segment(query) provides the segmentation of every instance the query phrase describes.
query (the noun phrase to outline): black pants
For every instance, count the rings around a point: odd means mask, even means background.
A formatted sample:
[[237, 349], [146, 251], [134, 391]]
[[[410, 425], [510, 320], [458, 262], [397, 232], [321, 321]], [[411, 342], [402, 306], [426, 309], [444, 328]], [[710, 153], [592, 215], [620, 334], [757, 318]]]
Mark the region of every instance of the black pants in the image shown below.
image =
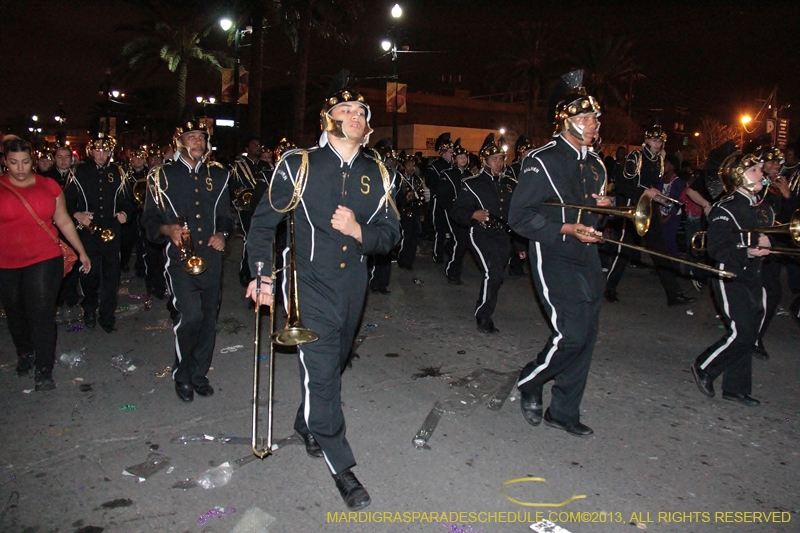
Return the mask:
[[167, 286], [165, 272], [164, 244], [156, 244], [144, 238], [144, 252], [143, 256], [145, 268], [145, 282], [148, 294], [165, 294]]
[[10, 333], [19, 357], [35, 354], [35, 365], [38, 370], [51, 371], [54, 365], [57, 334], [57, 328], [55, 320], [56, 304], [63, 275], [63, 259], [61, 255], [54, 258], [16, 269], [0, 269], [0, 301], [5, 309]]
[[81, 263], [76, 261], [72, 269], [67, 275], [63, 277], [60, 290], [57, 304], [59, 307], [65, 303], [68, 307], [74, 307], [80, 302], [80, 271]]
[[[175, 335], [175, 362], [173, 366], [173, 379], [177, 382], [199, 386], [207, 384], [208, 380], [206, 376], [211, 364], [215, 342], [217, 317], [219, 307], [222, 275], [222, 255], [216, 256], [204, 256], [207, 266], [206, 271], [198, 275], [192, 275], [185, 272], [180, 262], [170, 258], [167, 261], [167, 277], [172, 297], [171, 301], [177, 313], [173, 319]], [[174, 243], [168, 243], [167, 251], [174, 247]]]
[[763, 346], [763, 339], [776, 312], [782, 296], [781, 277], [781, 272], [784, 261], [780, 258], [768, 256], [764, 258], [762, 265], [762, 278], [763, 286], [766, 296], [765, 312], [758, 331], [757, 344]]
[[443, 262], [446, 256], [452, 254], [452, 243], [450, 231], [449, 218], [443, 206], [439, 203], [438, 199], [434, 199], [432, 210], [431, 209], [433, 227], [435, 231], [433, 249], [433, 257], [435, 262]]
[[84, 294], [82, 305], [84, 311], [93, 311], [98, 308], [98, 322], [103, 326], [113, 326], [115, 322], [115, 313], [117, 305], [117, 295], [120, 273], [120, 239], [116, 238], [108, 242], [102, 242], [99, 236], [86, 234], [81, 231], [81, 238], [86, 252], [91, 261], [92, 267], [89, 274], [81, 274], [81, 284]]
[[247, 252], [247, 236], [249, 232], [252, 216], [252, 210], [242, 210], [238, 212], [239, 219], [243, 233], [242, 258], [240, 262], [239, 275], [240, 283], [243, 287], [247, 287], [252, 279], [256, 276], [250, 272], [249, 260]]
[[576, 293], [585, 282], [579, 277], [569, 278], [569, 264], [561, 262], [550, 269], [542, 268], [540, 256], [531, 256], [531, 265], [535, 285], [545, 313], [549, 317], [553, 331], [545, 345], [534, 360], [528, 363], [521, 372], [518, 387], [523, 394], [541, 397], [544, 384], [551, 380], [555, 381], [551, 391], [550, 413], [553, 419], [566, 425], [572, 425], [580, 422], [580, 407], [586, 384], [594, 347], [598, 335], [601, 300], [598, 296], [590, 302], [566, 300], [557, 296], [550, 285], [557, 283], [563, 285], [572, 284]]
[[391, 266], [392, 258], [391, 253], [387, 254], [377, 254], [369, 257], [370, 278], [369, 282], [371, 290], [382, 291], [387, 290], [390, 282], [391, 274]]
[[472, 247], [478, 259], [478, 264], [481, 269], [483, 277], [476, 306], [475, 315], [477, 319], [482, 320], [491, 318], [496, 308], [499, 290], [503, 282], [504, 270], [508, 259], [510, 248], [510, 242], [508, 234], [504, 231], [472, 226], [469, 231]]
[[448, 278], [455, 280], [460, 280], [462, 274], [464, 257], [471, 246], [470, 235], [470, 230], [451, 222], [453, 241], [453, 252], [447, 263], [445, 273]]
[[696, 359], [696, 363], [713, 379], [722, 374], [723, 378], [722, 390], [734, 394], [750, 394], [752, 390], [752, 349], [758, 337], [758, 333], [763, 317], [766, 294], [762, 287], [749, 287], [742, 283], [734, 280], [713, 279], [711, 283], [720, 309], [726, 319], [727, 331], [723, 337], [709, 347]]
[[412, 269], [416, 257], [421, 228], [418, 210], [410, 210], [402, 214], [400, 222], [402, 232], [402, 236], [398, 253], [398, 267]]
[[300, 434], [311, 433], [320, 445], [331, 473], [336, 474], [355, 466], [356, 462], [351, 448], [346, 438], [346, 429], [341, 400], [341, 375], [345, 369], [361, 319], [366, 291], [366, 272], [351, 274], [346, 283], [333, 292], [341, 298], [331, 301], [324, 295], [310, 289], [304, 281], [300, 280], [300, 310], [305, 326], [317, 332], [320, 336], [318, 341], [298, 347], [299, 364], [302, 400], [297, 412], [294, 428]]
[[[656, 268], [659, 279], [669, 301], [679, 295], [680, 288], [672, 261], [655, 256], [651, 256]], [[669, 254], [663, 234], [658, 208], [656, 206], [651, 217], [649, 229], [644, 237], [645, 245], [648, 249], [665, 254]], [[612, 260], [612, 264], [607, 277], [606, 289], [615, 292], [630, 258], [631, 249], [617, 246], [618, 250], [617, 256]], [[622, 235], [620, 240], [627, 244], [634, 244], [636, 233], [631, 220], [625, 219]]]
[[121, 225], [120, 234], [120, 260], [121, 270], [128, 272], [129, 266], [130, 258], [135, 249], [136, 253], [134, 270], [139, 274], [144, 274], [144, 268], [142, 262], [142, 255], [143, 251], [141, 242], [139, 220], [139, 212], [137, 211], [128, 223]]

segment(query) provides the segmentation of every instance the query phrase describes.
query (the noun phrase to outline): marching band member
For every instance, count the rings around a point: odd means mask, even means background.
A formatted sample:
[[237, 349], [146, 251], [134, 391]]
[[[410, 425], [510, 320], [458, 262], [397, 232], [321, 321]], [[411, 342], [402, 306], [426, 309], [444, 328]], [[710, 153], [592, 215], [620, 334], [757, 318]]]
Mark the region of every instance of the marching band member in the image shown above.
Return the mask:
[[750, 396], [752, 385], [752, 353], [764, 315], [766, 295], [762, 282], [762, 259], [769, 254], [770, 240], [764, 233], [743, 233], [739, 230], [771, 226], [775, 220], [771, 207], [763, 210], [759, 194], [764, 186], [762, 170], [757, 156], [735, 152], [722, 163], [720, 178], [728, 195], [716, 203], [710, 212], [707, 239], [708, 255], [718, 263], [718, 268], [737, 274], [733, 279], [713, 279], [711, 283], [721, 312], [724, 316], [727, 329], [726, 334], [697, 357], [691, 369], [698, 387], [703, 394], [709, 397], [715, 397], [713, 382], [722, 373], [722, 398], [748, 406], [757, 406], [761, 402]]
[[463, 180], [472, 176], [469, 167], [469, 152], [457, 141], [454, 146], [453, 153], [453, 167], [445, 172], [440, 183], [438, 199], [442, 204], [448, 216], [448, 223], [450, 232], [453, 238], [453, 251], [446, 264], [445, 273], [449, 284], [462, 285], [461, 276], [463, 265], [463, 259], [470, 246], [469, 229], [453, 221], [452, 214], [454, 204], [462, 187]]
[[[274, 173], [269, 198], [262, 201], [253, 216], [247, 247], [253, 270], [257, 261], [272, 266], [273, 237], [278, 224], [293, 210], [299, 311], [305, 326], [319, 333], [319, 341], [298, 346], [299, 368], [303, 394], [293, 428], [304, 440], [307, 453], [313, 457], [323, 457], [344, 502], [350, 510], [362, 509], [371, 502], [369, 494], [351, 471], [356, 462], [345, 434], [345, 423], [341, 399], [341, 378], [357, 332], [366, 297], [368, 277], [366, 255], [390, 252], [399, 237], [398, 215], [393, 202], [394, 189], [390, 173], [372, 150], [363, 150], [372, 131], [369, 125], [370, 109], [359, 92], [344, 88], [326, 100], [321, 112], [322, 134], [317, 148], [293, 151], [284, 155]], [[259, 304], [271, 306], [273, 298], [270, 290], [262, 290]], [[246, 297], [256, 299], [256, 279], [248, 286]], [[269, 272], [262, 276], [262, 283], [270, 285]]]
[[582, 86], [583, 71], [574, 71], [563, 76], [555, 99], [555, 140], [531, 152], [523, 161], [520, 180], [511, 202], [509, 223], [516, 233], [529, 240], [529, 255], [536, 289], [553, 331], [543, 349], [521, 371], [518, 386], [522, 396], [521, 407], [525, 419], [534, 426], [542, 422], [544, 384], [554, 379], [550, 405], [544, 416], [545, 423], [579, 437], [591, 435], [593, 430], [580, 422], [580, 406], [598, 333], [603, 281], [603, 276], [597, 247], [587, 245], [599, 242], [598, 214], [585, 211], [579, 215], [578, 210], [544, 205], [548, 202], [609, 206], [611, 200], [603, 195], [606, 179], [605, 169], [597, 154], [589, 149], [599, 134], [600, 105]]
[[431, 210], [430, 210], [433, 228], [435, 232], [433, 248], [433, 258], [435, 262], [442, 263], [449, 250], [450, 243], [446, 242], [448, 229], [447, 214], [438, 201], [438, 188], [444, 172], [452, 167], [453, 149], [454, 145], [450, 137], [450, 132], [444, 132], [435, 140], [435, 149], [440, 156], [432, 160], [424, 170], [424, 183], [430, 191]]

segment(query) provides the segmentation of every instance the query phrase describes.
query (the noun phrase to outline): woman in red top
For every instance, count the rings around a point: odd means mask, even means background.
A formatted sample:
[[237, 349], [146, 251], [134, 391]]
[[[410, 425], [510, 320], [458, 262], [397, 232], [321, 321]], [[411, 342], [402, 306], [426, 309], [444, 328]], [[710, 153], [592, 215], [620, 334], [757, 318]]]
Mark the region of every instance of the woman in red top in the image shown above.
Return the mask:
[[84, 272], [89, 272], [91, 264], [66, 208], [65, 199], [60, 187], [56, 181], [34, 173], [30, 144], [15, 136], [7, 136], [3, 142], [7, 173], [0, 178], [0, 300], [6, 312], [10, 332], [18, 353], [17, 376], [29, 374], [35, 357], [35, 380], [37, 392], [56, 388], [51, 374], [54, 366], [57, 330], [55, 320], [56, 304], [63, 273], [63, 259], [61, 249], [52, 236], [41, 227], [15, 192], [22, 196], [41, 220], [45, 221], [51, 233], [57, 236], [54, 223], [77, 252]]

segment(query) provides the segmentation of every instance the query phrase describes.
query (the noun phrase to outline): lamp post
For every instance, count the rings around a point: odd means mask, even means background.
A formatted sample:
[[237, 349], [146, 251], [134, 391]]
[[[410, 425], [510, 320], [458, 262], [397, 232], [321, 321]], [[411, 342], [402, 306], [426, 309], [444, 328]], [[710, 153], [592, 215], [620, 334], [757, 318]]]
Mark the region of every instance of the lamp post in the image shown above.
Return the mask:
[[226, 32], [233, 28], [234, 34], [234, 61], [233, 84], [234, 88], [233, 93], [233, 98], [235, 109], [235, 117], [234, 121], [235, 139], [234, 152], [238, 153], [240, 142], [240, 120], [239, 97], [239, 89], [240, 67], [241, 60], [240, 55], [240, 46], [242, 34], [252, 31], [251, 26], [241, 30], [238, 25], [234, 25], [231, 19], [223, 18], [219, 22], [221, 28]]
[[741, 117], [742, 129], [741, 136], [741, 140], [742, 148], [744, 148], [744, 142], [746, 129], [746, 125], [752, 121], [752, 117], [748, 115], [744, 115]]
[[[391, 33], [392, 41], [385, 40], [381, 43], [383, 50], [391, 53], [392, 69], [392, 78], [395, 82], [392, 130], [392, 145], [394, 149], [398, 149], [398, 93], [399, 87], [397, 65], [397, 42], [398, 38], [397, 27], [398, 21], [392, 26]], [[402, 15], [402, 9], [399, 4], [395, 4], [391, 10], [391, 14], [394, 19], [399, 19]]]

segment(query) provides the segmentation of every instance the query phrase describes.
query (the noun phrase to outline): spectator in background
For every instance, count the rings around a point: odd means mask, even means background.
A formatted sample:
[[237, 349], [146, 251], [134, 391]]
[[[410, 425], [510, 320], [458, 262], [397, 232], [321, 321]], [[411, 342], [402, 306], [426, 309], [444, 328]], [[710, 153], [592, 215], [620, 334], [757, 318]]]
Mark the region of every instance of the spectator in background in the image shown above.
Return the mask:
[[[675, 257], [679, 257], [679, 252], [677, 244], [677, 237], [682, 211], [682, 205], [671, 203], [667, 203], [666, 205], [660, 204], [659, 207], [665, 243], [670, 254]], [[658, 187], [661, 193], [676, 200], [679, 200], [685, 188], [683, 181], [679, 178], [676, 171], [679, 167], [678, 159], [671, 154], [665, 157], [664, 162], [664, 171], [662, 177], [662, 182]]]

